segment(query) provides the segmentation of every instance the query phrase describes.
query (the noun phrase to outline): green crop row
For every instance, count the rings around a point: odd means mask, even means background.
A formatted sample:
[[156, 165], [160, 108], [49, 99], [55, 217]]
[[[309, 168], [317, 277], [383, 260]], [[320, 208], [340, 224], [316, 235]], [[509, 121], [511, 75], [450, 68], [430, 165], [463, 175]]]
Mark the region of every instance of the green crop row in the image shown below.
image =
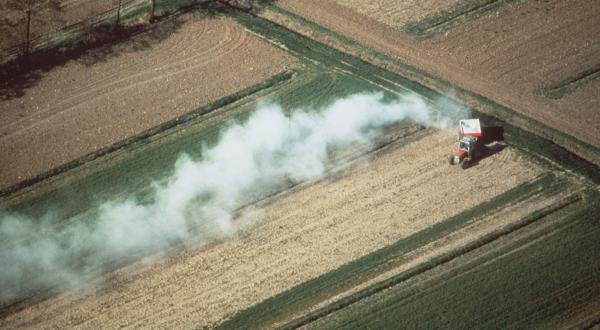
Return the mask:
[[424, 18], [416, 22], [410, 23], [403, 27], [403, 31], [419, 39], [426, 39], [445, 32], [467, 22], [492, 13], [509, 4], [519, 0], [462, 0], [447, 9]]
[[[395, 243], [357, 259], [330, 272], [301, 284], [238, 313], [218, 326], [222, 329], [238, 329], [249, 323], [258, 328], [264, 328], [287, 319], [327, 299], [354, 287], [396, 267], [405, 260], [405, 255], [411, 251], [435, 241], [461, 228], [483, 214], [488, 214], [511, 204], [525, 200], [537, 194], [552, 194], [564, 189], [565, 181], [550, 174], [545, 174], [530, 182], [522, 184], [468, 210], [462, 212], [439, 223], [400, 240]], [[315, 315], [311, 315], [297, 322], [298, 326], [315, 317]], [[328, 314], [329, 309], [317, 312]]]
[[[538, 121], [497, 103], [490, 99], [455, 85], [441, 78], [401, 62], [391, 57], [366, 47], [347, 37], [323, 27], [302, 17], [276, 6], [270, 6], [268, 9], [305, 28], [316, 38], [323, 37], [343, 47], [345, 52], [350, 52], [354, 55], [345, 53], [314, 40], [310, 40], [298, 33], [271, 22], [239, 13], [233, 13], [238, 20], [248, 28], [287, 47], [292, 47], [292, 51], [308, 58], [317, 58], [326, 55], [330, 58], [339, 59], [349, 64], [351, 68], [346, 67], [362, 77], [372, 79], [379, 84], [382, 77], [387, 81], [398, 82], [428, 99], [439, 98], [442, 92], [452, 90], [455, 96], [485, 111], [488, 116], [479, 111], [474, 111], [474, 116], [490, 120], [490, 125], [497, 124], [512, 132], [512, 136], [519, 137], [518, 142], [510, 145], [532, 154], [537, 154], [547, 164], [553, 163], [586, 177], [596, 184], [600, 184], [600, 171], [597, 164], [600, 164], [600, 149], [579, 140]], [[383, 86], [389, 86], [389, 83], [382, 82]], [[294, 48], [295, 43], [300, 47]]]
[[600, 266], [600, 243], [597, 238], [600, 234], [600, 223], [596, 217], [600, 212], [598, 193], [593, 191], [582, 201], [567, 200], [525, 218], [521, 225], [544, 219], [538, 223], [553, 222], [550, 226], [519, 236], [518, 231], [522, 226], [503, 233], [508, 243], [484, 246], [473, 256], [468, 255], [456, 265], [436, 276], [417, 278], [405, 285], [388, 286], [389, 290], [381, 290], [357, 303], [315, 323], [319, 328], [444, 328], [450, 326], [457, 328], [516, 328], [547, 327], [569, 318], [571, 314], [600, 299], [600, 282], [596, 279]]
[[600, 79], [600, 66], [597, 66], [578, 75], [577, 77], [561, 82], [554, 87], [545, 88], [538, 91], [538, 93], [543, 96], [552, 99], [559, 99], [566, 95], [583, 86], [591, 82], [596, 79]]
[[[17, 202], [4, 201], [1, 206], [6, 211], [16, 211], [34, 217], [41, 217], [44, 213], [58, 205], [62, 205], [61, 209], [69, 210], [68, 214], [57, 214], [58, 217], [68, 217], [80, 212], [95, 202], [116, 195], [126, 187], [128, 192], [136, 191], [148, 185], [148, 178], [158, 180], [166, 175], [165, 168], [171, 168], [179, 154], [186, 152], [193, 155], [199, 153], [199, 141], [206, 143], [217, 140], [221, 127], [219, 125], [202, 129], [198, 132], [175, 141], [164, 139], [158, 143], [154, 142], [158, 136], [172, 133], [189, 124], [197, 124], [207, 120], [214, 111], [235, 103], [246, 98], [289, 81], [294, 75], [294, 71], [284, 71], [259, 83], [200, 107], [105, 148], [96, 151], [2, 192], [7, 195], [24, 187], [39, 183], [48, 184], [51, 179], [57, 181], [56, 187], [46, 189], [45, 193], [38, 194], [32, 198], [16, 198]], [[108, 156], [112, 157], [119, 152], [122, 156], [116, 160], [99, 159]], [[77, 168], [83, 173], [74, 175], [68, 171]], [[133, 154], [125, 156], [122, 151], [137, 151]], [[59, 178], [62, 173], [69, 175], [70, 179]], [[75, 195], [76, 205], [68, 205]], [[142, 146], [149, 145], [144, 150], [149, 152], [139, 152]], [[88, 168], [81, 168], [84, 164]], [[101, 165], [95, 163], [102, 161]]]

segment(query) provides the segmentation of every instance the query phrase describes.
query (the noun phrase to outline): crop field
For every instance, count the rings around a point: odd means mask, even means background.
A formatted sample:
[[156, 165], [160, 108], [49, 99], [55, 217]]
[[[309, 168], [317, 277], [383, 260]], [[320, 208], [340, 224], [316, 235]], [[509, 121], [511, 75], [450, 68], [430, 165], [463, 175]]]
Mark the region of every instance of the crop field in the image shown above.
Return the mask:
[[[390, 1], [360, 2], [283, 0], [252, 13], [216, 2], [201, 5], [176, 17], [156, 22], [152, 28], [46, 71], [31, 84], [0, 103], [7, 124], [0, 128], [0, 152], [12, 156], [0, 163], [3, 192], [0, 201], [0, 262], [9, 266], [0, 270], [0, 328], [115, 328], [119, 327], [230, 328], [589, 328], [600, 325], [600, 223], [597, 127], [588, 117], [591, 131], [575, 134], [568, 128], [521, 110], [528, 101], [504, 88], [492, 94], [489, 82], [478, 89], [456, 78], [461, 72], [477, 72], [481, 67], [465, 65], [452, 77], [453, 63], [430, 64], [427, 45], [489, 17], [525, 7], [518, 1], [415, 2], [406, 9], [379, 14]], [[479, 117], [484, 127], [502, 131], [484, 147], [481, 158], [466, 169], [447, 164], [454, 146], [458, 119]], [[593, 68], [544, 88], [518, 79], [542, 104], [581, 97], [577, 107], [599, 101], [588, 88], [597, 82]], [[14, 106], [22, 103], [24, 109], [42, 109], [22, 117]], [[417, 44], [423, 43], [427, 56], [417, 59]], [[397, 52], [391, 43], [406, 39], [407, 45]], [[365, 43], [379, 31], [394, 33]], [[74, 141], [72, 126], [86, 128]], [[110, 55], [84, 64], [96, 52]], [[582, 106], [574, 121], [581, 121], [588, 108]], [[353, 30], [359, 22], [369, 22], [363, 32]], [[61, 95], [51, 92], [63, 80]], [[503, 76], [503, 72], [491, 72], [487, 77]], [[136, 44], [152, 43], [134, 51]], [[343, 24], [354, 16], [356, 24]]]
[[[550, 1], [543, 4], [529, 1], [459, 1], [446, 9], [446, 1], [437, 13], [425, 5], [415, 6], [410, 14], [415, 20], [399, 20], [400, 26], [391, 25], [383, 18], [390, 13], [385, 6], [378, 12], [365, 2], [355, 9], [332, 0], [287, 1], [283, 0], [263, 15], [303, 34], [399, 73], [443, 92], [451, 91], [471, 100], [474, 104], [510, 121], [514, 121], [544, 137], [557, 140], [588, 160], [597, 163], [599, 146], [597, 112], [598, 102], [597, 93], [600, 82], [594, 74], [598, 65], [597, 53], [600, 45], [596, 36], [599, 32], [598, 16], [600, 8], [595, 2], [586, 0], [570, 2]], [[568, 85], [574, 90], [560, 98], [545, 97], [543, 91], [558, 88], [572, 81], [580, 82]], [[432, 25], [434, 34], [424, 39], [414, 34]], [[517, 118], [522, 115], [529, 117], [522, 122]], [[579, 141], [563, 136], [564, 132]], [[368, 15], [361, 14], [368, 8]], [[509, 114], [502, 108], [510, 108]]]
[[[291, 58], [279, 50], [269, 46], [226, 18], [216, 19], [203, 19], [201, 12], [167, 21], [144, 33], [137, 34], [130, 40], [93, 51], [73, 61], [69, 61], [48, 72], [35, 72], [25, 77], [25, 81], [4, 89], [6, 97], [0, 105], [2, 122], [0, 126], [0, 153], [12, 155], [0, 163], [0, 190], [9, 189], [22, 180], [34, 180], [52, 169], [110, 147], [116, 143], [193, 110], [200, 104], [211, 103], [247, 87], [261, 82], [293, 65]], [[71, 127], [78, 127], [77, 137], [73, 138]], [[36, 154], [35, 160], [31, 160], [30, 154]], [[250, 64], [249, 58], [257, 58]], [[89, 70], [96, 73], [90, 77]]]

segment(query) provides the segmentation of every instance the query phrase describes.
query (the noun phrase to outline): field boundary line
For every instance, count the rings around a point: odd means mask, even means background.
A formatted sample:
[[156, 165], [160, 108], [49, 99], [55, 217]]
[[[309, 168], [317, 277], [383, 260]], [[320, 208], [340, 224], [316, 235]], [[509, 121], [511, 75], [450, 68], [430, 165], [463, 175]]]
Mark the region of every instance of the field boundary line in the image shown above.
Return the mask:
[[309, 324], [317, 320], [349, 306], [380, 292], [406, 281], [425, 272], [447, 263], [453, 260], [510, 234], [570, 205], [583, 200], [582, 193], [575, 193], [565, 198], [556, 204], [533, 212], [523, 218], [519, 221], [499, 229], [461, 247], [416, 266], [389, 279], [375, 284], [356, 293], [306, 315], [287, 324], [283, 325], [280, 329], [295, 329]]
[[[394, 59], [389, 56], [364, 46], [357, 42], [295, 14], [276, 6], [270, 6], [265, 9], [275, 14], [282, 15], [309, 30], [309, 32], [288, 27], [284, 24], [260, 14], [247, 13], [258, 19], [266, 22], [333, 51], [358, 60], [409, 82], [416, 90], [426, 90], [441, 95], [452, 101], [466, 104], [477, 109], [473, 112], [487, 115], [503, 122], [504, 126], [509, 125], [526, 133], [544, 140], [545, 146], [550, 146], [554, 149], [551, 153], [543, 148], [536, 148], [532, 151], [552, 159], [563, 167], [574, 170], [595, 183], [600, 183], [600, 172], [598, 168], [600, 164], [600, 149], [571, 135], [560, 131], [526, 115], [498, 103], [486, 97], [451, 83], [444, 79]], [[330, 45], [317, 40], [318, 36], [324, 36], [333, 41]], [[446, 95], [445, 91], [454, 91], [454, 95]], [[569, 158], [568, 163], [560, 160], [565, 158]], [[514, 146], [523, 149], [519, 144]], [[250, 30], [254, 27], [246, 25]], [[565, 157], [565, 152], [571, 155]], [[269, 35], [264, 35], [267, 40]]]
[[547, 98], [552, 99], [559, 99], [592, 82], [592, 81], [600, 78], [600, 65], [597, 65], [591, 69], [585, 71], [573, 78], [565, 80], [553, 86], [545, 88], [538, 90], [538, 94]]
[[[260, 326], [265, 327], [271, 322], [275, 322], [290, 315], [291, 312], [308, 308], [321, 301], [353, 287], [395, 267], [404, 260], [406, 254], [417, 248], [442, 238], [454, 232], [465, 224], [472, 221], [481, 214], [489, 213], [503, 208], [507, 205], [520, 202], [540, 193], [549, 193], [558, 191], [564, 187], [564, 179], [556, 176], [552, 173], [544, 173], [539, 175], [531, 181], [522, 183], [482, 203], [439, 222], [432, 226], [417, 232], [341, 266], [325, 274], [307, 281], [236, 313], [221, 323], [217, 328], [226, 329], [239, 328], [251, 321]], [[291, 302], [295, 305], [292, 311], [283, 308]]]
[[520, 0], [463, 0], [449, 8], [436, 13], [415, 22], [409, 23], [403, 26], [400, 30], [419, 40], [426, 39], [446, 32], [458, 26], [468, 22], [490, 14], [508, 5], [516, 2]]
[[[388, 311], [387, 306], [393, 309], [399, 306], [405, 306], [422, 299], [440, 288], [445, 286], [448, 281], [456, 280], [465, 276], [472, 276], [491, 264], [510, 257], [513, 253], [520, 254], [523, 250], [553, 237], [561, 236], [563, 232], [572, 230], [576, 227], [592, 222], [597, 224], [595, 215], [598, 211], [598, 192], [592, 189], [588, 189], [577, 193], [582, 196], [579, 202], [572, 203], [547, 215], [541, 221], [537, 221], [530, 226], [507, 237], [482, 247], [482, 249], [453, 262], [458, 264], [439, 270], [441, 272], [428, 275], [424, 274], [424, 278], [410, 279], [405, 284], [389, 288], [389, 291], [379, 292], [377, 296], [367, 297], [367, 301], [360, 302], [358, 307], [350, 306], [348, 310], [339, 310], [329, 316], [343, 320], [354, 311], [364, 308], [369, 309], [369, 302], [380, 307], [369, 310], [376, 311], [380, 315]], [[493, 321], [485, 324], [484, 328], [497, 326], [499, 324]], [[343, 325], [348, 327], [348, 322]], [[461, 327], [465, 327], [465, 323]]]

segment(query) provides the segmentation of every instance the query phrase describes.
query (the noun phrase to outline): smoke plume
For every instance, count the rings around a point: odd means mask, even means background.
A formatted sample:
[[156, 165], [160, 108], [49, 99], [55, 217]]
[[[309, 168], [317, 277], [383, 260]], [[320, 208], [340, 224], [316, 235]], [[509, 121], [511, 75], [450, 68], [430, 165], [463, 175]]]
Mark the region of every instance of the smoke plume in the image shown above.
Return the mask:
[[458, 117], [466, 115], [464, 109], [450, 108], [446, 105], [439, 111], [435, 110], [418, 97], [413, 95], [386, 102], [382, 93], [368, 94], [358, 94], [336, 101], [325, 109], [306, 111], [293, 111], [289, 116], [276, 104], [260, 104], [246, 122], [233, 125], [222, 132], [219, 142], [215, 146], [203, 150], [202, 159], [195, 160], [183, 153], [176, 162], [174, 174], [164, 182], [154, 184], [152, 198], [143, 203], [132, 199], [108, 201], [86, 215], [72, 220], [63, 228], [44, 228], [45, 224], [62, 223], [50, 213], [41, 219], [33, 219], [17, 214], [0, 214], [0, 265], [0, 306], [39, 289], [62, 287], [77, 284], [101, 273], [105, 265], [140, 254], [158, 251], [173, 245], [192, 241], [209, 242], [216, 237], [228, 236], [235, 233], [234, 217], [237, 210], [246, 204], [298, 182], [318, 179], [326, 175], [326, 162], [331, 151], [357, 144], [368, 144], [387, 126], [404, 120], [440, 128], [454, 126]]

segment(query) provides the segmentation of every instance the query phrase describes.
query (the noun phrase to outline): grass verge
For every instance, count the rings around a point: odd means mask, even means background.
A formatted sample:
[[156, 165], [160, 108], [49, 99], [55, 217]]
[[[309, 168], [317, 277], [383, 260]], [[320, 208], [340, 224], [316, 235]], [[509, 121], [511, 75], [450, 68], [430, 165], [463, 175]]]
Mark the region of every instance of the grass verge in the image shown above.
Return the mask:
[[459, 2], [447, 9], [427, 17], [415, 22], [409, 23], [402, 28], [404, 32], [418, 39], [426, 39], [445, 32], [469, 21], [477, 19], [483, 16], [488, 15], [518, 0], [464, 0]]
[[291, 79], [296, 72], [289, 70], [285, 70], [259, 83], [240, 91], [222, 98], [158, 125], [106, 147], [86, 155], [27, 180], [22, 181], [13, 186], [0, 190], [0, 198], [7, 198], [12, 194], [20, 191], [26, 188], [33, 188], [34, 185], [51, 178], [104, 156], [120, 150], [129, 149], [151, 141], [156, 135], [196, 119], [218, 109], [264, 90], [271, 88]]
[[[355, 260], [321, 276], [303, 283], [236, 314], [217, 327], [221, 329], [238, 329], [250, 324], [257, 328], [264, 328], [290, 318], [317, 304], [396, 267], [403, 262], [407, 253], [415, 249], [437, 240], [459, 229], [482, 214], [487, 214], [540, 193], [550, 193], [560, 190], [564, 183], [563, 179], [558, 179], [552, 174], [545, 174], [530, 182], [524, 183], [501, 194], [490, 200], [458, 214], [437, 224], [398, 241], [393, 244]], [[311, 320], [316, 316], [321, 317], [323, 313], [329, 313], [329, 309], [324, 309], [298, 323], [304, 323]]]
[[[600, 185], [600, 149], [496, 102], [488, 98], [455, 85], [441, 78], [396, 60], [391, 57], [364, 46], [349, 38], [276, 6], [268, 6], [267, 10], [303, 28], [288, 28], [285, 22], [268, 21], [270, 28], [263, 28], [268, 23], [262, 23], [259, 18], [252, 19], [245, 17], [242, 21], [250, 29], [268, 38], [275, 38], [275, 42], [289, 47], [291, 38], [301, 45], [306, 43], [301, 39], [312, 39], [314, 44], [327, 49], [337, 58], [351, 58], [345, 61], [353, 65], [361, 64], [376, 67], [368, 70], [387, 80], [409, 85], [412, 89], [426, 96], [439, 98], [445, 91], [454, 91], [454, 98], [460, 100], [478, 109], [473, 115], [478, 116], [485, 114], [487, 118], [497, 118], [496, 122], [501, 121], [501, 125], [524, 137], [522, 141], [536, 141], [523, 149], [529, 152], [537, 153], [543, 158], [548, 159], [564, 168], [576, 172]], [[281, 38], [282, 30], [289, 34], [285, 38]], [[546, 146], [553, 151], [550, 153], [546, 152]], [[317, 40], [327, 40], [327, 45]], [[513, 144], [515, 148], [520, 148], [520, 144]], [[305, 51], [315, 47], [308, 47]], [[238, 17], [244, 15], [237, 13]]]
[[600, 79], [600, 65], [599, 65], [578, 75], [577, 77], [563, 81], [553, 87], [546, 88], [539, 90], [538, 94], [547, 98], [554, 99], [559, 99], [566, 95], [571, 93], [577, 89], [587, 84], [596, 79]]
[[[408, 328], [443, 328], [450, 325], [457, 328], [528, 328], [552, 324], [572, 318], [571, 313], [600, 298], [600, 283], [596, 278], [600, 265], [600, 244], [597, 239], [600, 229], [597, 215], [600, 211], [598, 193], [593, 191], [585, 196], [584, 206], [572, 198], [530, 215], [514, 226], [482, 239], [481, 243], [489, 245], [450, 268], [439, 275], [414, 281], [408, 285], [399, 285], [401, 278], [396, 279], [396, 283], [382, 283], [364, 292], [364, 300], [352, 306], [339, 302], [336, 307], [345, 308], [318, 323], [319, 328], [386, 328], [390, 326]], [[554, 224], [521, 236], [507, 237], [504, 244], [490, 244], [499, 237], [510, 235], [527, 225], [543, 219]], [[456, 256], [473, 250], [469, 248]]]

